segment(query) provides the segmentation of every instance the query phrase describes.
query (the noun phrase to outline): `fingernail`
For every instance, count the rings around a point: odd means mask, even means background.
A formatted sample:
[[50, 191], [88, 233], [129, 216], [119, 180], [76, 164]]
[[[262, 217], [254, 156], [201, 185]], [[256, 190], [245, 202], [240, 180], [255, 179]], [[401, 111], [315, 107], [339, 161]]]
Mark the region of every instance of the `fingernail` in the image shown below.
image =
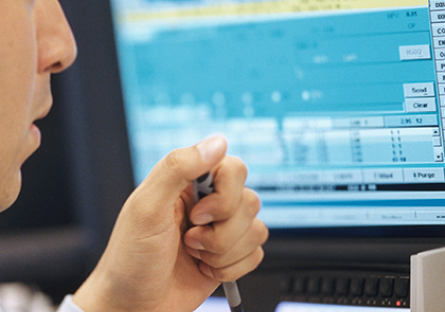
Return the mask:
[[201, 259], [200, 254], [201, 253], [197, 250], [193, 249], [188, 246], [185, 246], [186, 249], [189, 254], [193, 257], [197, 259]]
[[202, 273], [212, 278], [214, 277], [210, 267], [206, 264], [201, 261], [199, 264], [199, 267]]
[[225, 139], [220, 136], [216, 136], [205, 139], [196, 145], [196, 146], [200, 153], [203, 161], [207, 161], [211, 160], [212, 156], [215, 152], [217, 150], [223, 148], [225, 148]]
[[185, 243], [189, 247], [196, 250], [203, 250], [205, 249], [203, 245], [197, 240], [196, 239], [188, 238]]
[[213, 221], [213, 217], [209, 214], [203, 213], [205, 214], [200, 214], [196, 215], [193, 219], [193, 224], [196, 225], [205, 225], [210, 223]]

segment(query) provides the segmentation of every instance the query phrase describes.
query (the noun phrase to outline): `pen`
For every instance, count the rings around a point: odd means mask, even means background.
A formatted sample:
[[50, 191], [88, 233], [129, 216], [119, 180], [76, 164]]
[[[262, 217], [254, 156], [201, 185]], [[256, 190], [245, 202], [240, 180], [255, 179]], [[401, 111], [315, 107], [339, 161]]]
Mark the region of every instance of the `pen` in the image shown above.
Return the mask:
[[[196, 204], [200, 199], [214, 192], [213, 178], [210, 173], [206, 173], [194, 181], [193, 185], [194, 199]], [[241, 304], [242, 302], [238, 287], [235, 281], [231, 282], [226, 282], [222, 283], [225, 295], [229, 304], [230, 308], [232, 312], [244, 312]]]

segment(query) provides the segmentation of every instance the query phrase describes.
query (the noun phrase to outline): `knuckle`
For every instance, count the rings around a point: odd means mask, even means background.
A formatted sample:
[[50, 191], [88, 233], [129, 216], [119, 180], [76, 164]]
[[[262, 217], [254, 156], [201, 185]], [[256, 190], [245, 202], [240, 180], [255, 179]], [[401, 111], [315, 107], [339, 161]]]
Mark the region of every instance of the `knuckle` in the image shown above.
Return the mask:
[[227, 239], [227, 235], [225, 234], [223, 230], [217, 229], [213, 229], [210, 231], [212, 232], [207, 234], [206, 237], [205, 242], [206, 250], [209, 254], [214, 254], [221, 255], [225, 253], [229, 250], [230, 244], [229, 240]]
[[175, 173], [180, 171], [182, 167], [181, 156], [180, 150], [176, 149], [172, 151], [164, 158], [164, 161], [166, 169], [170, 171]]
[[208, 249], [212, 249], [210, 251], [216, 254], [222, 254], [226, 253], [229, 249], [227, 242], [225, 240], [218, 238], [216, 238], [210, 242], [212, 246]]
[[252, 271], [256, 269], [260, 264], [263, 260], [265, 255], [264, 251], [262, 247], [258, 247], [253, 254], [253, 257], [252, 261], [253, 266], [251, 270]]
[[221, 219], [227, 219], [233, 216], [234, 213], [236, 209], [237, 208], [235, 204], [234, 204], [230, 201], [225, 201], [228, 199], [223, 199], [218, 206], [218, 213]]
[[265, 244], [269, 237], [269, 231], [267, 227], [264, 222], [257, 218], [255, 221], [256, 221], [257, 233], [256, 237], [258, 237], [259, 244], [261, 245]]
[[228, 156], [227, 158], [228, 164], [228, 168], [229, 168], [238, 176], [244, 179], [245, 180], [248, 172], [247, 167], [243, 161], [240, 158], [232, 156]]
[[236, 280], [245, 275], [255, 270], [259, 265], [262, 261], [264, 257], [264, 253], [263, 248], [259, 247], [253, 251], [247, 258], [243, 260], [242, 266], [236, 266], [238, 265], [223, 268], [219, 269], [215, 268], [213, 272], [214, 272], [216, 278], [221, 281], [231, 281]]
[[244, 201], [249, 209], [249, 211], [251, 214], [252, 215], [257, 215], [260, 210], [261, 204], [261, 202], [259, 198], [256, 194], [256, 193], [251, 190], [247, 188], [245, 188], [243, 196], [244, 200]]
[[204, 261], [210, 266], [216, 269], [220, 269], [224, 267], [226, 265], [222, 256], [214, 253], [207, 253], [203, 258]]
[[265, 254], [264, 249], [262, 247], [258, 247], [257, 256], [258, 264], [260, 264], [264, 258]]
[[235, 168], [237, 173], [245, 180], [247, 177], [248, 171], [247, 167], [243, 161], [241, 159], [237, 158], [236, 159], [237, 161], [235, 162], [236, 164]]
[[214, 272], [214, 276], [220, 281], [225, 282], [232, 281], [238, 279], [239, 276], [235, 276], [231, 271], [230, 269], [215, 269]]

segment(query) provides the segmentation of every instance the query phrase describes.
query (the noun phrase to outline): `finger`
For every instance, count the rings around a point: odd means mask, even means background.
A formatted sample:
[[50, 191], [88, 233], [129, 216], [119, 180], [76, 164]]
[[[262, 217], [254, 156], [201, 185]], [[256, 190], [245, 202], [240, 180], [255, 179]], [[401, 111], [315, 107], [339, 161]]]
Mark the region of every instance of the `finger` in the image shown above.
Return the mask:
[[201, 260], [208, 265], [214, 268], [222, 268], [233, 264], [248, 256], [250, 254], [257, 248], [265, 243], [268, 237], [268, 230], [265, 224], [260, 220], [256, 218], [252, 223], [251, 226], [247, 232], [232, 249], [225, 253], [221, 254], [212, 253], [204, 250], [196, 250], [186, 246], [188, 253], [194, 257]]
[[239, 206], [236, 210], [234, 215], [228, 219], [221, 221], [213, 222], [211, 225], [197, 226], [191, 228], [185, 233], [184, 240], [186, 245], [193, 249], [201, 250], [205, 250], [212, 253], [222, 254], [233, 248], [245, 234], [251, 225], [257, 214], [260, 208], [261, 203], [257, 195], [251, 190], [247, 188], [243, 188], [243, 193]]
[[240, 202], [247, 174], [247, 169], [243, 162], [239, 159], [234, 157], [225, 157], [221, 163], [216, 167], [212, 174], [214, 178], [213, 182], [214, 186], [215, 192], [209, 196], [205, 197], [198, 202], [192, 209], [189, 217], [194, 225], [203, 225], [212, 222], [224, 220], [230, 218], [235, 212]]
[[264, 257], [264, 252], [262, 247], [257, 247], [253, 252], [243, 259], [236, 263], [232, 265], [222, 268], [214, 268], [205, 263], [201, 261], [199, 264], [199, 268], [202, 273], [219, 281], [222, 282], [234, 281], [245, 275], [250, 272], [256, 269], [263, 259]]
[[174, 150], [165, 157], [155, 166], [150, 174], [144, 181], [139, 189], [143, 189], [145, 193], [150, 195], [150, 202], [161, 203], [165, 205], [173, 204], [190, 182], [209, 171], [219, 163], [223, 158], [227, 148], [227, 144], [224, 138], [217, 136], [202, 141], [195, 146]]

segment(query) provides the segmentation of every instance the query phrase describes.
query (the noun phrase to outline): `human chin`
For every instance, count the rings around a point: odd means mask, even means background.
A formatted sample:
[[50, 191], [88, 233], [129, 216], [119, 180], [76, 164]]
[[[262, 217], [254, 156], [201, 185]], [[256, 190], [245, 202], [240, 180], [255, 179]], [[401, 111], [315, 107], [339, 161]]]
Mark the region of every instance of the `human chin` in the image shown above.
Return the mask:
[[22, 179], [21, 171], [22, 170], [18, 169], [14, 172], [10, 173], [8, 178], [4, 178], [0, 177], [0, 212], [2, 212], [10, 207], [17, 199], [21, 189]]
[[27, 133], [23, 145], [12, 164], [7, 168], [0, 169], [0, 212], [1, 212], [9, 208], [17, 199], [21, 189], [22, 181], [21, 167], [28, 158], [37, 150], [40, 145], [41, 137], [40, 130], [32, 123]]

